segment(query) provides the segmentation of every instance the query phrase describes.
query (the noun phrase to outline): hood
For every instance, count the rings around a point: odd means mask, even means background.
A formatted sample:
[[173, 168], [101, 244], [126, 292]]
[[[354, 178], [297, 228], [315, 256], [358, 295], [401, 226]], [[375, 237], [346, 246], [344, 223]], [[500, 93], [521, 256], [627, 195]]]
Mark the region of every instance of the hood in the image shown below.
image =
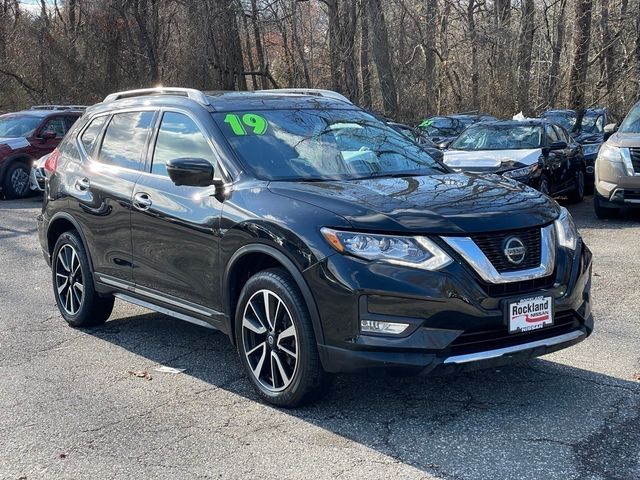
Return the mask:
[[640, 133], [625, 133], [617, 132], [608, 139], [607, 144], [618, 147], [636, 148], [640, 148]]
[[14, 150], [23, 148], [31, 146], [27, 139], [23, 137], [13, 138], [0, 138], [0, 145], [5, 145]]
[[534, 190], [519, 183], [496, 175], [478, 175], [447, 174], [432, 176], [385, 178], [348, 181], [302, 182], [271, 182], [269, 188], [272, 192], [328, 210], [346, 219], [354, 228], [369, 231], [386, 232], [446, 234], [464, 234], [519, 229], [547, 224], [556, 219], [559, 213], [559, 207], [556, 202]]
[[534, 149], [492, 150], [465, 151], [461, 150], [448, 150], [444, 152], [444, 163], [450, 167], [457, 171], [480, 172], [493, 172], [509, 170], [509, 169], [531, 165], [537, 162], [542, 153], [541, 148]]

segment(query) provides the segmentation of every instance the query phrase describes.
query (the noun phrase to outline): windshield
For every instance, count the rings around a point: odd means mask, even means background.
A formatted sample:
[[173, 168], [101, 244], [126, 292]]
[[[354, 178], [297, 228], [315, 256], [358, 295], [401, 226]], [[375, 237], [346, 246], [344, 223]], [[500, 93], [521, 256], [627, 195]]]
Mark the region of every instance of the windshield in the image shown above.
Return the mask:
[[620, 126], [619, 132], [624, 133], [640, 133], [640, 103], [637, 103], [631, 110], [626, 117]]
[[425, 119], [418, 127], [430, 137], [451, 137], [459, 135], [466, 126], [462, 122], [455, 119], [444, 117], [434, 117], [436, 118]]
[[28, 137], [32, 135], [39, 124], [41, 119], [37, 117], [26, 115], [6, 115], [0, 117], [0, 138], [9, 138]]
[[[569, 132], [572, 132], [577, 118], [576, 114], [572, 112], [547, 112], [541, 116], [547, 119], [551, 122], [562, 127]], [[602, 121], [598, 122], [601, 115], [596, 112], [588, 111], [583, 116], [581, 132], [592, 133], [602, 132]]]
[[244, 164], [260, 179], [271, 180], [319, 181], [340, 179], [345, 180], [401, 175], [425, 175], [448, 172], [445, 167], [433, 159], [416, 144], [400, 133], [365, 112], [356, 110], [295, 109], [251, 112], [242, 111], [212, 114], [215, 121]]
[[451, 145], [451, 149], [464, 150], [496, 150], [519, 149], [529, 149], [540, 148], [542, 135], [542, 127], [534, 125], [485, 125], [479, 124], [467, 128]]

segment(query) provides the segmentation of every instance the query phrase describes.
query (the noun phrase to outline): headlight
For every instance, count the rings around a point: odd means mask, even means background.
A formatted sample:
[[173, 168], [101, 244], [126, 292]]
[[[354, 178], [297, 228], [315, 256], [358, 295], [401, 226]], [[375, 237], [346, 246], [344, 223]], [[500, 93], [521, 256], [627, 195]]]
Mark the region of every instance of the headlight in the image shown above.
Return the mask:
[[339, 252], [349, 254], [367, 260], [378, 261], [428, 270], [437, 270], [451, 263], [452, 259], [437, 245], [426, 237], [393, 236], [332, 230], [326, 227], [321, 229], [321, 233], [330, 245]]
[[504, 177], [509, 178], [516, 179], [531, 175], [538, 169], [538, 163], [529, 166], [507, 171], [502, 174]]
[[560, 246], [567, 248], [571, 250], [575, 250], [577, 245], [578, 233], [577, 229], [570, 213], [566, 208], [562, 207], [558, 219], [554, 222], [558, 240]]
[[605, 142], [600, 149], [597, 157], [597, 161], [607, 161], [609, 162], [623, 165], [627, 174], [631, 176], [635, 175], [634, 168], [630, 156], [630, 152], [628, 148], [622, 148], [609, 145]]
[[588, 156], [597, 154], [601, 144], [586, 144], [582, 146], [583, 155]]

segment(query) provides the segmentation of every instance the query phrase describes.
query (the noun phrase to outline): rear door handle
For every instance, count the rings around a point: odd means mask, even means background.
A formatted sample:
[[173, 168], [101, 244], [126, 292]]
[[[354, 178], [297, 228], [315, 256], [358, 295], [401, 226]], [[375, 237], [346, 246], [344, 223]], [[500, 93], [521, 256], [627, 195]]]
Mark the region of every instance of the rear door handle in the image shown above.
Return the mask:
[[148, 193], [143, 192], [139, 192], [134, 195], [133, 206], [137, 209], [141, 211], [145, 211], [149, 209], [152, 205], [152, 201]]
[[78, 189], [84, 191], [84, 190], [88, 190], [91, 186], [90, 180], [87, 178], [80, 178], [76, 180], [75, 184]]

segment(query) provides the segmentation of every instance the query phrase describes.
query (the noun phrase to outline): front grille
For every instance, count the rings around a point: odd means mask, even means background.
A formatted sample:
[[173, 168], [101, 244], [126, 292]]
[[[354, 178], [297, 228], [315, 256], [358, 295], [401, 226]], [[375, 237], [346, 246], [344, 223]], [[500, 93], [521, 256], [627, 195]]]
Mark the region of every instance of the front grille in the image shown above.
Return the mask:
[[640, 191], [638, 190], [631, 190], [625, 189], [624, 192], [624, 199], [627, 200], [633, 200], [637, 201], [640, 200]]
[[640, 148], [630, 148], [630, 154], [631, 160], [634, 170], [635, 173], [640, 173]]
[[481, 283], [484, 289], [490, 297], [496, 297], [509, 296], [534, 292], [543, 289], [547, 289], [553, 287], [556, 278], [552, 275], [551, 276], [540, 278], [522, 281], [499, 284], [494, 284], [482, 282]]
[[[538, 227], [529, 229], [495, 233], [479, 234], [470, 236], [499, 273], [539, 267], [541, 263], [541, 229]], [[504, 252], [505, 242], [509, 237], [515, 237], [520, 239], [524, 243], [526, 250], [525, 259], [518, 265], [512, 264], [507, 258]]]
[[570, 312], [564, 312], [555, 315], [554, 324], [537, 330], [510, 334], [506, 325], [500, 328], [474, 332], [464, 333], [455, 339], [449, 346], [451, 355], [473, 353], [502, 348], [556, 336], [572, 331], [580, 327], [582, 323], [580, 317]]

